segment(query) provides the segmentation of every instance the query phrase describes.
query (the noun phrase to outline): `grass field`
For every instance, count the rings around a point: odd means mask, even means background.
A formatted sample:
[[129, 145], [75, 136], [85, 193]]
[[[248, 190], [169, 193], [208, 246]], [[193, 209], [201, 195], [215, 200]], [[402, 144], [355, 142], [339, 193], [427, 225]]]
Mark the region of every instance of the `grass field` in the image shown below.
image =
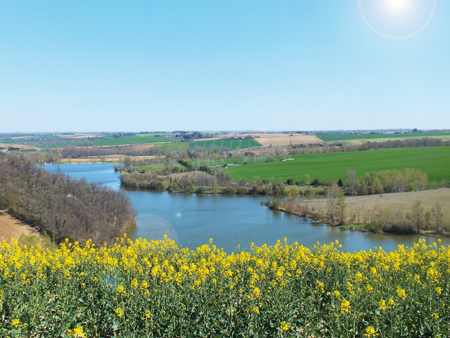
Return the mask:
[[450, 132], [433, 132], [429, 133], [418, 133], [396, 134], [366, 134], [362, 135], [342, 134], [333, 134], [315, 135], [319, 138], [324, 141], [331, 142], [336, 141], [357, 140], [361, 140], [365, 139], [369, 140], [374, 139], [387, 139], [406, 138], [410, 138], [417, 137], [421, 138], [425, 137], [448, 136], [450, 136]]
[[174, 138], [159, 137], [149, 136], [145, 136], [143, 137], [126, 137], [110, 139], [102, 140], [98, 140], [92, 141], [95, 145], [100, 146], [107, 146], [124, 145], [128, 144], [149, 143], [161, 143], [172, 142]]
[[164, 171], [165, 167], [165, 163], [161, 162], [160, 163], [156, 163], [148, 165], [139, 166], [138, 170], [139, 172], [143, 172]]
[[369, 172], [374, 172], [384, 170], [414, 168], [427, 172], [430, 181], [439, 182], [443, 179], [450, 181], [450, 146], [426, 148], [400, 148], [359, 152], [337, 153], [309, 154], [292, 156], [295, 161], [281, 162], [279, 157], [276, 162], [250, 164], [226, 169], [236, 179], [243, 179], [250, 180], [256, 177], [267, 179], [271, 177], [280, 177], [284, 180], [295, 176], [297, 180], [304, 180], [305, 174], [310, 175], [312, 179], [319, 176], [324, 180], [335, 180], [344, 179], [347, 169], [353, 169], [357, 170], [359, 177]]
[[254, 139], [222, 139], [218, 140], [199, 141], [193, 142], [189, 148], [192, 150], [203, 148], [208, 149], [212, 147], [217, 147], [218, 152], [219, 151], [233, 150], [240, 149], [245, 149], [255, 147], [259, 147], [262, 145]]
[[[396, 210], [409, 211], [414, 203], [418, 200], [422, 202], [421, 206], [425, 208], [425, 211], [429, 211], [435, 206], [436, 202], [439, 202], [444, 213], [445, 219], [450, 215], [450, 189], [446, 188], [414, 192], [397, 193], [383, 194], [381, 198], [380, 195], [356, 196], [346, 197], [345, 202], [347, 205], [347, 214], [351, 216], [358, 213], [358, 209], [374, 210], [378, 209], [396, 211]], [[309, 207], [313, 207], [317, 210], [324, 210], [327, 208], [325, 199], [313, 199], [308, 201], [301, 201], [295, 202], [299, 205], [306, 203]]]
[[[159, 137], [149, 136], [144, 137], [126, 137], [114, 139], [106, 139], [83, 141], [77, 141], [65, 143], [57, 143], [51, 144], [39, 145], [36, 147], [43, 148], [55, 148], [67, 146], [72, 145], [81, 145], [104, 146], [118, 146], [123, 145], [134, 144], [165, 143], [169, 143], [174, 140], [171, 138]], [[160, 144], [157, 145], [160, 146]]]
[[189, 142], [174, 142], [172, 143], [162, 143], [155, 145], [158, 147], [162, 150], [167, 151], [179, 151], [188, 149], [188, 148], [190, 144]]

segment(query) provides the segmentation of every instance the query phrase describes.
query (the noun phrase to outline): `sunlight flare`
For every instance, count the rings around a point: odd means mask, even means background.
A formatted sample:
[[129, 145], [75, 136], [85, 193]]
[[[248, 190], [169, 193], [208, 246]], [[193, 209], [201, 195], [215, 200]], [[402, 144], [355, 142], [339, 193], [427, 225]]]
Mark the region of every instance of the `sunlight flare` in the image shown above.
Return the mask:
[[409, 11], [413, 5], [411, 0], [385, 0], [383, 4], [387, 11], [392, 14], [398, 15], [402, 15]]
[[361, 16], [368, 27], [374, 32], [383, 37], [391, 39], [404, 39], [412, 37], [423, 31], [430, 23], [434, 15], [436, 8], [436, 0], [358, 0], [358, 4]]

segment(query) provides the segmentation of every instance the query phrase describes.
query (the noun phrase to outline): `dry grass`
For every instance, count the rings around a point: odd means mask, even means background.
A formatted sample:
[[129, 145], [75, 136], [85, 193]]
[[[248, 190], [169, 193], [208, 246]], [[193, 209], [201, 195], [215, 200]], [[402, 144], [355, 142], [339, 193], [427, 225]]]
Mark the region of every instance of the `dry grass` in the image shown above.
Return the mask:
[[60, 134], [62, 135], [57, 135], [63, 138], [66, 137], [75, 138], [99, 138], [103, 136], [104, 135], [98, 134], [84, 134], [68, 135]]
[[0, 241], [6, 240], [9, 244], [11, 237], [12, 237], [18, 240], [23, 234], [27, 236], [34, 235], [40, 236], [37, 230], [11, 216], [4, 211], [0, 211]]
[[450, 136], [428, 136], [424, 135], [426, 136], [414, 137], [405, 137], [391, 138], [387, 137], [387, 138], [366, 139], [345, 140], [346, 143], [354, 145], [360, 145], [365, 143], [366, 142], [376, 142], [397, 141], [403, 141], [409, 139], [421, 139], [425, 137], [429, 138], [440, 139], [444, 141], [450, 141]]
[[264, 146], [278, 146], [287, 145], [317, 143], [321, 143], [324, 142], [317, 137], [318, 136], [312, 135], [304, 135], [294, 134], [294, 136], [290, 136], [286, 134], [270, 134], [270, 137], [261, 137], [256, 140]]
[[12, 147], [14, 148], [25, 149], [41, 151], [42, 149], [32, 146], [28, 145], [18, 144], [9, 143], [5, 144], [6, 143], [0, 143], [0, 148], [7, 148]]
[[[440, 188], [440, 189], [415, 192], [399, 193], [383, 194], [380, 198], [380, 195], [358, 196], [348, 197], [344, 198], [347, 205], [347, 215], [350, 217], [358, 213], [358, 209], [371, 210], [380, 210], [378, 209], [395, 211], [399, 210], [403, 212], [407, 212], [411, 210], [413, 203], [419, 200], [421, 201], [425, 211], [430, 211], [437, 202], [439, 202], [446, 216], [450, 215], [450, 188]], [[295, 209], [299, 208], [302, 204], [307, 203], [310, 207], [314, 207], [315, 210], [320, 210], [325, 211], [327, 208], [327, 203], [326, 199], [314, 199], [309, 201], [300, 201], [295, 204]]]

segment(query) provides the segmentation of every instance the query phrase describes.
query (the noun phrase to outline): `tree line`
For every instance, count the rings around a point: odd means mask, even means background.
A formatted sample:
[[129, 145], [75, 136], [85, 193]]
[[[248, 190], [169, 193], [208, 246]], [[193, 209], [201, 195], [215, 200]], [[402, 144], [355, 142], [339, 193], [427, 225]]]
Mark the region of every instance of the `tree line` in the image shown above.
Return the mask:
[[426, 190], [428, 186], [428, 174], [417, 169], [391, 170], [367, 173], [362, 177], [358, 179], [357, 171], [349, 169], [346, 174], [344, 182], [341, 180], [337, 181], [339, 185], [344, 187], [348, 195], [364, 195], [388, 193], [418, 191]]
[[422, 147], [429, 147], [450, 146], [450, 141], [444, 141], [438, 138], [433, 138], [425, 137], [423, 138], [414, 138], [402, 140], [390, 140], [381, 142], [373, 141], [364, 141], [360, 144], [356, 145], [345, 142], [325, 142], [321, 144], [308, 144], [292, 145], [288, 146], [288, 152], [290, 155], [303, 154], [326, 153], [343, 152], [349, 152], [373, 150], [382, 149], [399, 148]]
[[84, 242], [90, 239], [97, 244], [112, 244], [116, 238], [122, 235], [126, 229], [134, 224], [135, 212], [125, 192], [116, 191], [102, 184], [88, 183], [84, 179], [80, 180], [74, 179], [60, 172], [52, 174], [37, 166], [24, 155], [9, 154], [0, 159], [0, 208], [7, 209], [10, 214], [48, 234], [56, 244], [68, 238], [72, 241]]

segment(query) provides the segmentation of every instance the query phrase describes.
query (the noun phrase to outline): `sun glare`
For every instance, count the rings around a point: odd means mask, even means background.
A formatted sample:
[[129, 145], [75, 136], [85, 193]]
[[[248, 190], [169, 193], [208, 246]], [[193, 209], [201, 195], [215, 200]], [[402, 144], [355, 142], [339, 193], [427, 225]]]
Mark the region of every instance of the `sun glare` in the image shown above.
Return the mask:
[[392, 39], [402, 39], [409, 38], [416, 35], [425, 29], [432, 19], [435, 12], [437, 0], [358, 0], [358, 4], [361, 16], [369, 28], [376, 33], [384, 37]]
[[384, 0], [384, 5], [387, 11], [393, 14], [405, 14], [411, 7], [411, 1], [409, 0]]

